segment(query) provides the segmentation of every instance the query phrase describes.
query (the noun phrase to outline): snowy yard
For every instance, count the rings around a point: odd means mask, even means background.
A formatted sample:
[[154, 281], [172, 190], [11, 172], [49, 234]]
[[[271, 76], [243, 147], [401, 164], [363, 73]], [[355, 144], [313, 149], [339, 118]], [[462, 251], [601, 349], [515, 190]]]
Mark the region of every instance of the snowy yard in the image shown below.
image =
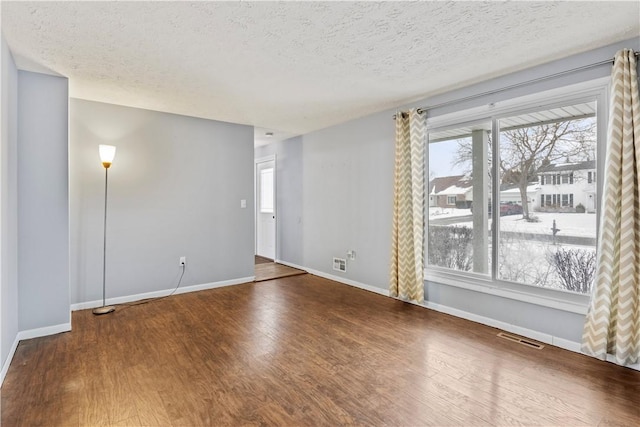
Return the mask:
[[429, 219], [437, 219], [448, 218], [471, 215], [472, 213], [470, 209], [443, 208], [437, 207], [429, 207]]
[[547, 243], [528, 240], [513, 239], [509, 241], [501, 241], [499, 260], [499, 270], [498, 275], [500, 279], [515, 282], [557, 289], [566, 289], [562, 282], [560, 277], [551, 260], [551, 256], [558, 250], [574, 250], [595, 252], [595, 247], [568, 245], [555, 245]]
[[[596, 227], [597, 215], [585, 213], [549, 213], [535, 212], [531, 214], [537, 218], [539, 222], [529, 222], [523, 219], [522, 215], [512, 215], [500, 217], [500, 231], [518, 232], [551, 235], [551, 230], [554, 219], [556, 222], [556, 226], [559, 230], [558, 235], [565, 236], [596, 237]], [[431, 220], [459, 217], [467, 217], [462, 221], [454, 225], [473, 227], [472, 222], [468, 220], [468, 216], [473, 215], [469, 209], [452, 209], [430, 208], [429, 215]], [[447, 225], [453, 225], [451, 222]]]
[[[498, 279], [544, 287], [579, 291], [562, 282], [561, 274], [553, 260], [556, 253], [566, 251], [576, 254], [593, 258], [596, 248], [592, 246], [584, 246], [584, 239], [578, 239], [572, 244], [563, 244], [521, 236], [513, 233], [541, 234], [551, 236], [554, 219], [559, 230], [558, 236], [595, 239], [597, 215], [582, 213], [549, 213], [533, 212], [539, 222], [529, 222], [523, 219], [521, 214], [500, 217], [500, 230], [508, 233], [500, 235], [498, 253], [499, 257], [498, 268]], [[470, 240], [458, 240], [465, 236], [469, 239], [472, 235], [456, 232], [452, 240], [447, 233], [442, 234], [442, 226], [453, 229], [463, 226], [470, 229], [474, 226], [470, 220], [472, 214], [469, 209], [450, 209], [430, 208], [430, 220], [440, 227], [433, 227], [430, 243], [431, 250], [444, 255], [445, 261], [430, 257], [429, 261], [437, 265], [462, 270], [472, 269], [471, 262], [473, 249]], [[586, 271], [586, 264], [581, 263], [587, 258], [580, 258], [577, 264], [573, 264], [572, 270]], [[446, 264], [452, 260], [468, 260], [456, 266]], [[491, 243], [487, 249], [491, 255]], [[587, 287], [591, 284], [581, 281]], [[579, 292], [586, 292], [584, 286]], [[439, 224], [441, 218], [447, 220]]]
[[559, 230], [558, 235], [571, 236], [591, 237], [596, 238], [596, 225], [597, 215], [584, 213], [546, 213], [534, 212], [533, 215], [538, 218], [540, 222], [528, 222], [522, 218], [522, 215], [505, 216], [500, 218], [500, 230], [504, 231], [523, 232], [541, 234], [551, 234], [551, 229], [553, 225], [553, 220], [556, 220], [556, 226]]

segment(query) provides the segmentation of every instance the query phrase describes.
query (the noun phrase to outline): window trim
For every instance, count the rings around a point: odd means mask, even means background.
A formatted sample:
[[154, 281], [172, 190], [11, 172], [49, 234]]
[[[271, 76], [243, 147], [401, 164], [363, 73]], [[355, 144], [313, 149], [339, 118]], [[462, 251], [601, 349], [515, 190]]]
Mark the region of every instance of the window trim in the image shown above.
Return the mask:
[[[584, 102], [596, 101], [597, 146], [596, 151], [596, 171], [603, 171], [606, 141], [608, 109], [608, 95], [610, 91], [609, 77], [606, 77], [494, 103], [489, 102], [483, 106], [428, 118], [427, 125], [429, 133], [481, 122], [492, 121], [492, 135], [499, 135], [499, 119], [507, 117]], [[425, 240], [425, 264], [424, 273], [425, 281], [457, 287], [579, 314], [585, 314], [590, 300], [590, 295], [570, 291], [539, 287], [527, 284], [510, 282], [498, 279], [497, 271], [498, 263], [492, 263], [490, 277], [471, 272], [462, 272], [428, 265], [428, 243], [427, 239], [428, 223], [424, 226]], [[497, 259], [499, 231], [499, 216], [495, 214], [492, 218], [492, 259]], [[602, 195], [603, 182], [600, 178], [604, 173], [596, 173], [596, 194]], [[493, 201], [499, 200], [499, 186], [492, 185], [491, 196]], [[498, 150], [493, 150], [493, 168], [497, 169]], [[596, 247], [598, 244], [600, 223], [598, 218], [596, 226]], [[601, 211], [601, 197], [598, 197], [596, 210]], [[428, 148], [426, 162], [428, 166]]]

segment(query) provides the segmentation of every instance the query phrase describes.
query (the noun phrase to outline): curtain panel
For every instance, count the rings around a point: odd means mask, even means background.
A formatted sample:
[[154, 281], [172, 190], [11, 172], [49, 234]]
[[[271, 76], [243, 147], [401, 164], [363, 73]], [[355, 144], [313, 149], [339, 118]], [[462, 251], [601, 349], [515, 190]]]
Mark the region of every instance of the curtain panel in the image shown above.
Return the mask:
[[616, 54], [612, 75], [606, 161], [599, 236], [597, 272], [583, 334], [582, 350], [587, 354], [603, 359], [609, 354], [614, 356], [616, 363], [626, 365], [637, 363], [640, 358], [640, 106], [636, 60], [633, 50], [624, 49]]
[[426, 124], [426, 114], [418, 113], [417, 108], [410, 111], [396, 114], [395, 166], [394, 187], [393, 226], [391, 258], [390, 296], [422, 304], [424, 298], [424, 230], [425, 188], [424, 180], [425, 168]]

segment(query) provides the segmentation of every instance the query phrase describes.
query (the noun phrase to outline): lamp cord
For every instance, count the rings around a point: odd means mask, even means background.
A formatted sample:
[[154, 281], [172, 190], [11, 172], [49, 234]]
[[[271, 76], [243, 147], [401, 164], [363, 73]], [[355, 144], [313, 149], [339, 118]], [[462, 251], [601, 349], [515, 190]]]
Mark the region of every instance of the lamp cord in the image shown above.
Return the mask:
[[182, 271], [177, 284], [170, 294], [164, 296], [146, 299], [130, 303], [117, 304], [117, 305], [126, 307], [130, 307], [145, 304], [154, 301], [156, 301], [167, 298], [173, 295], [177, 291], [181, 284], [184, 274], [185, 274], [186, 266], [182, 264]]

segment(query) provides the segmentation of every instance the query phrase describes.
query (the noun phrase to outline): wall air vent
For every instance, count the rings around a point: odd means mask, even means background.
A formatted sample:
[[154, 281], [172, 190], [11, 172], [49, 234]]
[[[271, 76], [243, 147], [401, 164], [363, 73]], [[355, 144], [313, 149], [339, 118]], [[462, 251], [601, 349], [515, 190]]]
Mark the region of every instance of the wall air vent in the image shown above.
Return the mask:
[[342, 272], [346, 272], [346, 259], [338, 258], [334, 257], [333, 260], [333, 270], [339, 271]]

